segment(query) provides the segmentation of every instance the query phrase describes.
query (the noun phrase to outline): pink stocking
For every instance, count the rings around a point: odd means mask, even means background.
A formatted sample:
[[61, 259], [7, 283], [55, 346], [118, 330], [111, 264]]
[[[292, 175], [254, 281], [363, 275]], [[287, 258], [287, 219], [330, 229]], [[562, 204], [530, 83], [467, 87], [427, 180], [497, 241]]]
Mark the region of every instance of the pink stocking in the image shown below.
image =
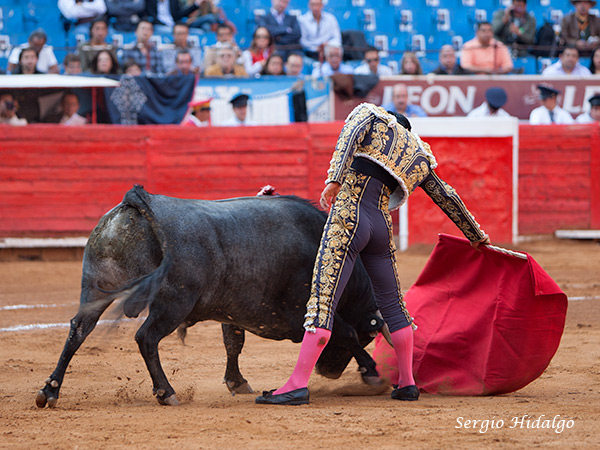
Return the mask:
[[399, 388], [415, 384], [413, 376], [413, 331], [410, 325], [406, 327], [391, 333], [391, 336], [398, 363], [399, 372], [398, 385]]
[[297, 362], [293, 372], [289, 379], [284, 386], [276, 390], [273, 394], [282, 394], [297, 389], [307, 387], [308, 381], [315, 365], [322, 351], [327, 344], [331, 334], [330, 330], [321, 328], [317, 328], [315, 333], [307, 331], [305, 332]]

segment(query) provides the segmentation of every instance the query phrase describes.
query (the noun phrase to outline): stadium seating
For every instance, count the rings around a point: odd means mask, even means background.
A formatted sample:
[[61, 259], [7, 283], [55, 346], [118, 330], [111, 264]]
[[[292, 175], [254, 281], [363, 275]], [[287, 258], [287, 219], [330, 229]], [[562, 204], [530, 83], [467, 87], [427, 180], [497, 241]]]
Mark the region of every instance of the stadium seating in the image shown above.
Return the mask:
[[[439, 48], [445, 44], [453, 44], [458, 50], [462, 43], [474, 37], [476, 23], [481, 20], [491, 21], [494, 11], [507, 5], [512, 0], [326, 0], [325, 10], [335, 13], [342, 30], [362, 30], [369, 44], [374, 44], [381, 49], [384, 62], [395, 68], [403, 52], [407, 50], [417, 51], [424, 68], [436, 67]], [[48, 33], [48, 43], [54, 47], [57, 58], [61, 61], [66, 53], [73, 50], [79, 41], [88, 37], [84, 35], [76, 35], [59, 12], [56, 0], [21, 1], [17, 0], [0, 0], [0, 70], [6, 67], [10, 47], [26, 42], [29, 33], [40, 26]], [[236, 38], [241, 47], [248, 47], [255, 27], [257, 15], [266, 13], [270, 7], [270, 0], [219, 0], [228, 18], [236, 24], [238, 31]], [[569, 0], [540, 0], [535, 2], [528, 2], [528, 9], [536, 18], [539, 27], [546, 21], [558, 27], [562, 16], [573, 10]], [[515, 66], [527, 74], [538, 74], [540, 63], [534, 56], [515, 60]], [[289, 10], [296, 15], [307, 11], [307, 0], [291, 0]], [[134, 33], [119, 33], [115, 38], [120, 42], [127, 43], [134, 40]], [[214, 43], [214, 37], [211, 33], [200, 37], [201, 46]], [[171, 37], [168, 33], [160, 37], [162, 42], [169, 42]]]

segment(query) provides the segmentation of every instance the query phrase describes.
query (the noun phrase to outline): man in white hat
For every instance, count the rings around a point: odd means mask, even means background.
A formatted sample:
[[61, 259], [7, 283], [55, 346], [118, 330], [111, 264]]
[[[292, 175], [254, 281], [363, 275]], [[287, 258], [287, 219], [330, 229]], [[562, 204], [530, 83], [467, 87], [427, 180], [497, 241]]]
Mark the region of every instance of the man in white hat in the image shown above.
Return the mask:
[[542, 105], [531, 112], [529, 120], [530, 124], [535, 125], [564, 124], [572, 124], [574, 121], [571, 115], [557, 105], [557, 97], [560, 91], [550, 87], [542, 85], [537, 85], [540, 92], [540, 98]]
[[589, 56], [594, 48], [600, 44], [600, 18], [594, 15], [589, 13], [590, 9], [596, 6], [597, 1], [581, 0], [570, 0], [575, 8], [574, 12], [567, 15], [562, 20], [560, 37], [562, 46], [571, 44], [577, 47], [581, 56]]

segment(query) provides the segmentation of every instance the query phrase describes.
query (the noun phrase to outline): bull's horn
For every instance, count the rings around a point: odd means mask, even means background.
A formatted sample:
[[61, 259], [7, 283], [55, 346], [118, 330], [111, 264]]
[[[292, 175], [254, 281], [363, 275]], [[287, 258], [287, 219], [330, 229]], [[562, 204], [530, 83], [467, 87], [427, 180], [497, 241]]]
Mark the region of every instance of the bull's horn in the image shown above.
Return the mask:
[[[387, 325], [384, 320], [384, 323], [380, 331], [383, 335], [386, 340], [392, 348], [394, 347], [390, 331], [388, 325]], [[374, 313], [383, 320], [383, 318], [379, 310], [378, 310]]]

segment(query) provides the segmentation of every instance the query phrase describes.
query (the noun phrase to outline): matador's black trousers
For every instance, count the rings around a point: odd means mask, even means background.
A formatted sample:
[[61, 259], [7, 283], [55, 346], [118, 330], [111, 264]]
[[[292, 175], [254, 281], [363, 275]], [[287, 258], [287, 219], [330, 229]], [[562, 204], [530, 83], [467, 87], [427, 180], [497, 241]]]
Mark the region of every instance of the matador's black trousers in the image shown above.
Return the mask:
[[313, 272], [311, 295], [307, 305], [306, 320], [304, 326], [307, 331], [314, 331], [314, 327], [332, 330], [334, 314], [341, 295], [350, 277], [359, 254], [371, 280], [378, 308], [392, 333], [412, 324], [412, 320], [403, 301], [397, 273], [392, 223], [388, 209], [390, 189], [379, 180], [350, 168], [332, 207], [324, 229]]

